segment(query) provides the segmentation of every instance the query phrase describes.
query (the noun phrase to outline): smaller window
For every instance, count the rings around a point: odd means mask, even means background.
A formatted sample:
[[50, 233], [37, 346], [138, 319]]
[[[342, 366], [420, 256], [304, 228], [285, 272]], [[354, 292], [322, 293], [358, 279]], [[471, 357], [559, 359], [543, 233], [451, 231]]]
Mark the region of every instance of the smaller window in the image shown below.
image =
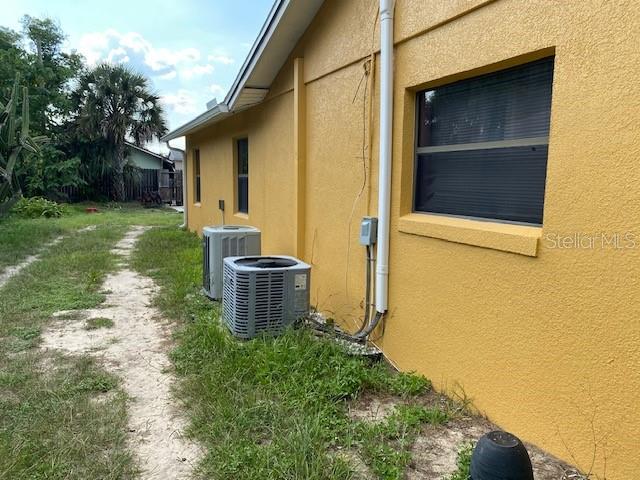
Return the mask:
[[200, 153], [199, 149], [194, 149], [194, 183], [195, 203], [201, 203], [201, 184], [200, 161]]
[[237, 167], [237, 211], [243, 213], [248, 213], [248, 174], [249, 167], [248, 138], [243, 138], [236, 141]]

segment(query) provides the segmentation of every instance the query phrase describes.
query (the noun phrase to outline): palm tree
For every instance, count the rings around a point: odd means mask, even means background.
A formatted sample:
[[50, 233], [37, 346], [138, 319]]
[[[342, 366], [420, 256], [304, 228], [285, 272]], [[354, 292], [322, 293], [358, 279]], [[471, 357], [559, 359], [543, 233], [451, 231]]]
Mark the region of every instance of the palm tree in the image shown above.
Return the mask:
[[124, 169], [126, 162], [126, 152], [125, 141], [130, 138], [136, 145], [140, 146], [156, 137], [162, 136], [167, 130], [163, 109], [159, 103], [159, 97], [150, 91], [149, 83], [147, 78], [122, 65], [104, 63], [98, 65], [80, 77], [78, 85], [73, 94], [77, 115], [76, 122], [80, 131], [90, 139], [103, 139], [110, 148], [114, 164], [114, 186], [116, 200], [125, 200]]

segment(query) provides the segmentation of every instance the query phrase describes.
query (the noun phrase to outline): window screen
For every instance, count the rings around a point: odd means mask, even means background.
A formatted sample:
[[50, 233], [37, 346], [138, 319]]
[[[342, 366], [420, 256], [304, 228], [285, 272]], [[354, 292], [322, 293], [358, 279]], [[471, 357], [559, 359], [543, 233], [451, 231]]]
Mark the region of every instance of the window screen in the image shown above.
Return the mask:
[[248, 138], [237, 139], [237, 211], [244, 213], [248, 213], [248, 175], [249, 171]]
[[195, 189], [194, 187], [195, 199], [195, 203], [201, 203], [201, 185], [200, 162], [200, 153], [199, 149], [194, 149], [194, 181]]
[[553, 58], [548, 58], [521, 66], [420, 92], [417, 96], [417, 136], [414, 211], [476, 217], [542, 225], [553, 73]]

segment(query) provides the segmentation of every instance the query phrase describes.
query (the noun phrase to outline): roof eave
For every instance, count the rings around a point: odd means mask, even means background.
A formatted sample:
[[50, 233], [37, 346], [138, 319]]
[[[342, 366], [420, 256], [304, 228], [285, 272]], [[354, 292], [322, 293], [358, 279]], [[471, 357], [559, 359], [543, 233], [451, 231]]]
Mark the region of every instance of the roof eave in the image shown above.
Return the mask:
[[153, 156], [159, 159], [165, 158], [161, 155], [155, 152], [153, 152], [145, 148], [137, 146], [136, 144], [131, 142], [125, 141], [126, 145], [142, 152], [151, 156]]
[[226, 104], [220, 103], [213, 107], [213, 108], [206, 111], [194, 119], [184, 124], [160, 138], [161, 141], [166, 142], [193, 132], [205, 127], [210, 121], [223, 114], [229, 111]]
[[[268, 16], [263, 25], [259, 34], [223, 102], [219, 103], [192, 120], [163, 136], [160, 140], [166, 142], [195, 132], [231, 114], [245, 109], [262, 102], [266, 96], [274, 73], [264, 78], [264, 68], [255, 66], [266, 61], [264, 57], [276, 59], [274, 64], [281, 64], [282, 59], [288, 57], [296, 41], [307, 27], [324, 0], [276, 0], [270, 11]], [[291, 11], [297, 12], [292, 14], [296, 17], [301, 29], [286, 43], [287, 47], [283, 46], [283, 33], [279, 26], [297, 21], [295, 17], [291, 21]], [[263, 74], [261, 80], [256, 81], [255, 77], [257, 70], [261, 70]], [[290, 20], [282, 21], [286, 13]], [[289, 27], [289, 37], [291, 33]]]

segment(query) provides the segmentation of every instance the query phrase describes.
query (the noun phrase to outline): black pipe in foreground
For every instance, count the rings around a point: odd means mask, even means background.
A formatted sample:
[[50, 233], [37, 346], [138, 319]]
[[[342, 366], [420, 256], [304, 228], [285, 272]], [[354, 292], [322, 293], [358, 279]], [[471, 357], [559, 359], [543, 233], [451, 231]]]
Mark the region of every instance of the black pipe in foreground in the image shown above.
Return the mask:
[[532, 465], [527, 450], [521, 441], [515, 436], [507, 432], [499, 431], [493, 431], [480, 438], [473, 452], [471, 462], [471, 480], [534, 480]]

